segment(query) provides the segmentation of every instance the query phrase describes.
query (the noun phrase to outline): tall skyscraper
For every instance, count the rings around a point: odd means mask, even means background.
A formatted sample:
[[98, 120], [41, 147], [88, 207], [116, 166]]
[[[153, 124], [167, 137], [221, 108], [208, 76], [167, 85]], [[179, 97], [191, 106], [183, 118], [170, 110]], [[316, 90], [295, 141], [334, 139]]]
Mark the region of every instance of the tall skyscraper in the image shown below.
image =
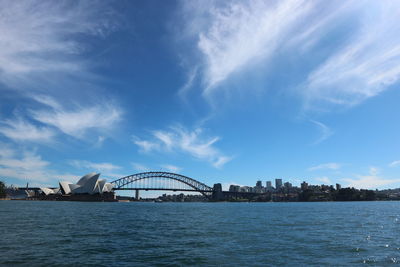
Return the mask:
[[256, 183], [256, 187], [262, 187], [262, 181], [257, 181]]
[[267, 181], [266, 183], [266, 187], [269, 189], [272, 188], [272, 182], [271, 181]]
[[282, 179], [275, 179], [275, 185], [276, 189], [280, 189], [282, 186]]

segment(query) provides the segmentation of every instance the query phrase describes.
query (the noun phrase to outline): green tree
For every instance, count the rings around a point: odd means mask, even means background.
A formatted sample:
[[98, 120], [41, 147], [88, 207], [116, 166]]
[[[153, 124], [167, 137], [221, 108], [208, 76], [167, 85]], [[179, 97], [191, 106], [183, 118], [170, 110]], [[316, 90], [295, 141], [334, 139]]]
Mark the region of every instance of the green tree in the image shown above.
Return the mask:
[[4, 182], [0, 181], [0, 198], [5, 198], [6, 196], [5, 186]]
[[313, 190], [309, 189], [307, 189], [303, 191], [299, 194], [299, 201], [309, 201], [313, 199], [311, 198], [315, 195], [314, 194]]

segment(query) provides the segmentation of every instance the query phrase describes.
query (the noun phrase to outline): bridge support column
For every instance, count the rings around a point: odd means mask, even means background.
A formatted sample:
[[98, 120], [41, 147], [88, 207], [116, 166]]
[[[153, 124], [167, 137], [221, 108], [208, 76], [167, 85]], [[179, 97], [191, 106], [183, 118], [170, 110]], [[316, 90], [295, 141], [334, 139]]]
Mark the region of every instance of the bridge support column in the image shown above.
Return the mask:
[[224, 200], [224, 196], [222, 190], [222, 185], [219, 183], [215, 184], [214, 183], [212, 195], [212, 200], [215, 201], [220, 201]]
[[139, 190], [135, 190], [135, 196], [136, 200], [139, 200]]

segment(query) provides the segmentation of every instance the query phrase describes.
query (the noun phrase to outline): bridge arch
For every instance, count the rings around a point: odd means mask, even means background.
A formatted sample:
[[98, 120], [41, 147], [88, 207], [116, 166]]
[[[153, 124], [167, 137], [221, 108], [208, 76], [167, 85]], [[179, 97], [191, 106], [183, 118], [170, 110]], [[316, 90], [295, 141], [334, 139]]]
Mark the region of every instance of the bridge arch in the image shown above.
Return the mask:
[[[205, 184], [192, 178], [179, 174], [168, 172], [143, 172], [123, 177], [111, 182], [114, 186], [114, 190], [159, 190], [182, 191], [187, 191], [198, 192], [202, 194], [209, 198], [213, 190], [213, 189]], [[173, 181], [173, 183], [169, 182], [167, 181]], [[179, 186], [179, 184], [183, 185], [185, 186]]]

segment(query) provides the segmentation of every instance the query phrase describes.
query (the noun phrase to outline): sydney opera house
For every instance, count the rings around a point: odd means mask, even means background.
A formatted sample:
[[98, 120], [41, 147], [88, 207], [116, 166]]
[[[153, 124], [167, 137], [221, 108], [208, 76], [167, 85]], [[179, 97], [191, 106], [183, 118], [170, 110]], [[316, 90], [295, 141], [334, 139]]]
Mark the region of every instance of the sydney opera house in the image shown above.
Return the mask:
[[113, 186], [111, 183], [107, 183], [105, 179], [99, 179], [100, 173], [93, 172], [85, 175], [75, 184], [70, 182], [64, 181], [59, 182], [59, 188], [40, 188], [45, 198], [49, 199], [60, 200], [101, 201], [107, 201], [115, 199], [113, 190]]

